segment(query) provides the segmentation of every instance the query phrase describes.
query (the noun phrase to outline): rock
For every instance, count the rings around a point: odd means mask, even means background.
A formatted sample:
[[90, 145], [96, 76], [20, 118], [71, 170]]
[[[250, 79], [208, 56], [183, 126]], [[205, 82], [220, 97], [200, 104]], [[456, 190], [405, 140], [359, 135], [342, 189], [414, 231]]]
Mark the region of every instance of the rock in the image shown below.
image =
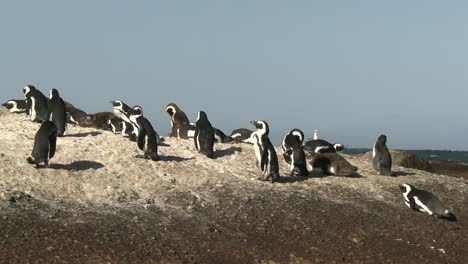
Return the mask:
[[[431, 172], [431, 173], [435, 172], [431, 164], [428, 160], [419, 157], [413, 154], [409, 153], [399, 150], [390, 150], [390, 151], [392, 158], [392, 163], [393, 161], [392, 167], [395, 166], [401, 166], [406, 168], [410, 168], [424, 171]], [[372, 151], [370, 151], [363, 155], [367, 160], [372, 160]]]

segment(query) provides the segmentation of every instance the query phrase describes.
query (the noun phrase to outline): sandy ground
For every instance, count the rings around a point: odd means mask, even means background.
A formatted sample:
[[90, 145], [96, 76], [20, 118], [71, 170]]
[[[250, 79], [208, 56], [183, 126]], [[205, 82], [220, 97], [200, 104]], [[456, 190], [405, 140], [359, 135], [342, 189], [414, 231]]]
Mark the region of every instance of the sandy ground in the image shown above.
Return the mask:
[[[135, 158], [140, 152], [135, 143], [106, 131], [70, 126], [66, 136], [58, 139], [58, 148], [49, 168], [38, 170], [25, 162], [32, 150], [34, 135], [40, 124], [30, 122], [25, 115], [11, 114], [1, 111], [0, 119], [0, 262], [60, 262], [122, 263], [133, 262], [193, 263], [344, 263], [375, 263], [379, 262], [400, 263], [468, 263], [468, 180], [397, 167], [400, 177], [385, 177], [376, 175], [369, 161], [359, 157], [344, 155], [355, 166], [359, 167], [360, 178], [329, 177], [317, 178], [297, 178], [283, 177], [282, 182], [273, 184], [255, 180], [260, 172], [255, 166], [254, 154], [251, 145], [229, 144], [216, 144], [215, 159], [211, 160], [196, 152], [193, 141], [168, 138], [158, 150], [162, 160], [157, 162]], [[437, 194], [457, 216], [460, 221], [453, 223], [436, 219], [409, 209], [404, 204], [397, 185], [404, 182], [413, 184]], [[286, 164], [281, 158], [282, 175], [287, 175]]]

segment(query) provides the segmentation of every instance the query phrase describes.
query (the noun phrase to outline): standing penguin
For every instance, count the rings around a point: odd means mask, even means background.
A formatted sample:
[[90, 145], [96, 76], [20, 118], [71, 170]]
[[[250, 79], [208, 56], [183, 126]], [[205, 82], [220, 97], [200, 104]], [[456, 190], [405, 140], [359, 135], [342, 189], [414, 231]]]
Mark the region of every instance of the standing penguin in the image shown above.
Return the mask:
[[214, 131], [212, 126], [207, 117], [206, 113], [203, 111], [199, 111], [195, 125], [195, 129], [194, 140], [196, 149], [202, 154], [206, 155], [209, 158], [213, 159], [214, 157], [213, 151], [214, 145]]
[[64, 133], [66, 129], [67, 119], [65, 104], [63, 100], [59, 95], [58, 90], [54, 88], [50, 90], [50, 99], [48, 103], [48, 106], [49, 116], [48, 120], [54, 122], [57, 128], [57, 134], [60, 138]]
[[138, 132], [137, 143], [139, 148], [144, 151], [144, 157], [152, 160], [156, 161], [160, 159], [157, 153], [158, 147], [157, 138], [158, 136], [150, 122], [143, 115], [143, 111], [142, 107], [138, 106], [134, 106], [131, 110], [130, 119], [133, 123], [137, 124], [139, 128], [139, 134]]
[[277, 156], [275, 149], [270, 140], [268, 136], [269, 134], [269, 127], [267, 121], [251, 121], [251, 124], [255, 126], [258, 129], [254, 133], [253, 137], [259, 139], [261, 143], [260, 142], [262, 152], [261, 154], [260, 167], [263, 173], [262, 177], [257, 178], [260, 180], [265, 181], [271, 180], [273, 182], [278, 181], [280, 177], [279, 172], [279, 168]]
[[448, 210], [443, 204], [440, 199], [430, 192], [418, 189], [412, 185], [406, 183], [399, 185], [400, 190], [402, 193], [405, 200], [405, 204], [410, 208], [421, 211], [421, 212], [425, 212], [432, 216], [444, 219], [451, 221], [456, 221], [455, 215]]
[[294, 144], [293, 140], [294, 142], [297, 138], [299, 140], [301, 147], [304, 139], [304, 133], [299, 129], [298, 128], [294, 128], [288, 134], [287, 133], [283, 139], [282, 144], [283, 156], [286, 162], [289, 164], [291, 163], [291, 159], [292, 149], [291, 144]]
[[27, 111], [26, 102], [26, 100], [14, 100], [12, 99], [1, 105], [7, 108], [10, 113], [23, 113]]
[[190, 124], [189, 120], [185, 113], [174, 103], [169, 103], [166, 107], [166, 111], [169, 115], [171, 118], [171, 137], [175, 137], [179, 139], [189, 139], [188, 132]]
[[[28, 163], [35, 164], [37, 168], [44, 167], [48, 167], [48, 163], [49, 159], [53, 158], [56, 150], [57, 131], [57, 127], [55, 125], [52, 121], [44, 121], [41, 125], [35, 136], [34, 145], [32, 153], [32, 157], [27, 158]], [[42, 167], [40, 164], [40, 163], [45, 163]]]
[[32, 85], [28, 85], [23, 88], [24, 97], [25, 96], [28, 113], [30, 116], [31, 121], [43, 121], [48, 120], [48, 101], [44, 94], [38, 90]]
[[390, 153], [386, 145], [387, 137], [384, 135], [380, 135], [377, 140], [373, 148], [373, 166], [376, 171], [381, 175], [390, 176], [392, 176], [391, 168], [392, 166], [392, 158]]
[[302, 131], [298, 129], [293, 129], [287, 134], [283, 140], [282, 146], [283, 152], [283, 156], [288, 164], [290, 164], [290, 176], [308, 176], [308, 172], [307, 168], [306, 157], [304, 150], [302, 146], [302, 140], [304, 139], [304, 135]]

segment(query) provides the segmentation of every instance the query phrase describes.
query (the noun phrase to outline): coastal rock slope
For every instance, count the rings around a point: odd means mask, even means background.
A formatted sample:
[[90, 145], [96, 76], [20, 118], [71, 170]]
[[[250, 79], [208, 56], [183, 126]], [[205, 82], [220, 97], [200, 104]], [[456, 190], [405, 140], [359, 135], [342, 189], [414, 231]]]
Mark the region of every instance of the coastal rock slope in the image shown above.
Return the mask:
[[[364, 157], [343, 155], [358, 169], [361, 177], [330, 177], [300, 178], [288, 177], [287, 164], [280, 158], [282, 181], [274, 184], [256, 180], [260, 172], [256, 167], [252, 146], [239, 144], [215, 144], [215, 160], [197, 153], [192, 140], [167, 139], [158, 149], [162, 160], [157, 162], [136, 158], [140, 152], [135, 143], [108, 131], [69, 126], [65, 137], [58, 138], [56, 156], [50, 162], [50, 169], [37, 169], [25, 161], [31, 152], [35, 133], [40, 125], [28, 120], [25, 115], [11, 114], [1, 111], [0, 119], [0, 262], [7, 260], [37, 260], [63, 262], [74, 260], [97, 262], [117, 262], [218, 263], [222, 261], [229, 263], [266, 262], [272, 263], [361, 262], [407, 262], [411, 263], [442, 262], [460, 263], [468, 261], [468, 184], [466, 180], [395, 166], [398, 177], [387, 177], [376, 175], [369, 160]], [[398, 187], [399, 183], [409, 183], [437, 194], [457, 216], [459, 221], [453, 223], [434, 218], [407, 208]]]

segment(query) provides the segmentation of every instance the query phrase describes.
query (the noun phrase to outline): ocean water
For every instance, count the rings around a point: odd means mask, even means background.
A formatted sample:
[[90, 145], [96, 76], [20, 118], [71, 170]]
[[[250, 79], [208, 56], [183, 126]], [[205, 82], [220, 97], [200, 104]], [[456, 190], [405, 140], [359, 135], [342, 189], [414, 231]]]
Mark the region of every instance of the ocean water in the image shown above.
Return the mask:
[[[414, 154], [419, 157], [432, 160], [442, 160], [460, 162], [468, 163], [468, 151], [460, 151], [440, 150], [403, 150], [403, 151]], [[353, 148], [351, 149], [346, 149], [343, 153], [352, 154], [363, 154], [373, 149], [367, 149]]]

